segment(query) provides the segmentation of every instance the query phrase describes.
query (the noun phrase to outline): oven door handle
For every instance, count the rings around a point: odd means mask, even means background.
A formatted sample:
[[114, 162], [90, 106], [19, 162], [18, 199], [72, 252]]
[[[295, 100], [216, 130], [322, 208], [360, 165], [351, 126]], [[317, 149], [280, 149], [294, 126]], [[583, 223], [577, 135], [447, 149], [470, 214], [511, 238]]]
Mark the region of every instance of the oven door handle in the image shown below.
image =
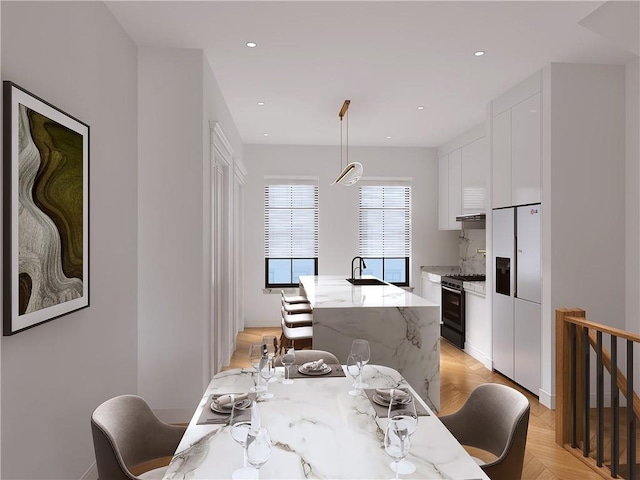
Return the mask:
[[446, 290], [453, 293], [461, 295], [462, 291], [462, 290], [453, 289], [445, 286], [442, 286], [442, 289]]

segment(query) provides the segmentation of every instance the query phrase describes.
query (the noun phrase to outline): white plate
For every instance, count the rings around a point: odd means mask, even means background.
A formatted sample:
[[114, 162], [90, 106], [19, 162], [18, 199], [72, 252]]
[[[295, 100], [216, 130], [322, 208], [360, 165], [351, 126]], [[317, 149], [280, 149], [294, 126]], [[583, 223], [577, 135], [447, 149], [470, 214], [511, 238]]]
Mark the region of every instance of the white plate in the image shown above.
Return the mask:
[[[224, 414], [230, 414], [232, 410], [233, 403], [230, 403], [223, 406], [218, 406], [215, 399], [211, 403], [210, 407], [212, 411], [217, 413]], [[239, 402], [242, 402], [240, 408], [248, 408], [251, 404], [251, 400], [247, 398]]]
[[303, 366], [298, 367], [298, 372], [304, 375], [314, 376], [318, 376], [327, 374], [331, 372], [333, 370], [329, 366], [325, 364], [322, 370], [307, 370], [303, 368]]
[[[388, 407], [390, 403], [390, 401], [383, 397], [379, 394], [377, 393], [373, 393], [372, 398], [373, 402], [379, 405], [384, 407]], [[394, 405], [401, 405], [409, 403], [411, 401], [411, 397], [409, 397], [401, 401], [398, 400], [394, 401]]]

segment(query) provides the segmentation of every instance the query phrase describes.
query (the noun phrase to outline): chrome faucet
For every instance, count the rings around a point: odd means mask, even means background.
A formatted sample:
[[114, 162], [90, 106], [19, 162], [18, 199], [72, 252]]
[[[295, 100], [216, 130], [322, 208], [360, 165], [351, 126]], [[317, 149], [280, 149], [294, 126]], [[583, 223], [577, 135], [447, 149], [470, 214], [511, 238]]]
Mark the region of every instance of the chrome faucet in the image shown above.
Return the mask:
[[[360, 278], [362, 275], [362, 270], [367, 268], [364, 260], [361, 256], [357, 256], [352, 259], [352, 280], [356, 279], [355, 278], [355, 270], [359, 268], [360, 274]], [[359, 259], [359, 266], [357, 267], [354, 266], [354, 262]]]

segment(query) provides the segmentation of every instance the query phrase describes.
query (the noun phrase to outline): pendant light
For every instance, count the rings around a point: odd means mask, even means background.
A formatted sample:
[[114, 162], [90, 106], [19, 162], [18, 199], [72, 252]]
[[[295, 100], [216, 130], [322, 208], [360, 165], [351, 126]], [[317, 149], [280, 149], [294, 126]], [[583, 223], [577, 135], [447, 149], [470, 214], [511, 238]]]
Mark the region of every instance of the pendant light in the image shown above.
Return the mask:
[[[348, 117], [347, 112], [350, 104], [350, 100], [345, 100], [343, 105], [339, 113], [340, 123], [340, 165], [341, 171], [332, 184], [340, 184], [346, 186], [354, 185], [361, 177], [363, 173], [363, 167], [361, 163], [357, 162], [353, 162], [349, 163], [348, 156]], [[342, 123], [344, 115], [347, 115], [346, 138], [346, 160], [347, 164], [343, 170], [342, 154], [343, 150], [342, 143]]]

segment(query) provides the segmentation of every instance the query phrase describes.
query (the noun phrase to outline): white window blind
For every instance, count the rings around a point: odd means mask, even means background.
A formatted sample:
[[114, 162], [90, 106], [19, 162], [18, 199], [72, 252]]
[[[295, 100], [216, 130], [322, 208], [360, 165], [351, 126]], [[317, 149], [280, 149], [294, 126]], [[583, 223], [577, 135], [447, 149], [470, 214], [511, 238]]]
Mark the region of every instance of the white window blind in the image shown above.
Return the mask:
[[366, 185], [360, 187], [359, 243], [360, 255], [364, 257], [410, 257], [411, 253], [411, 186], [405, 185], [370, 186]]
[[318, 258], [318, 185], [300, 184], [276, 184], [272, 183], [265, 185], [265, 258]]

